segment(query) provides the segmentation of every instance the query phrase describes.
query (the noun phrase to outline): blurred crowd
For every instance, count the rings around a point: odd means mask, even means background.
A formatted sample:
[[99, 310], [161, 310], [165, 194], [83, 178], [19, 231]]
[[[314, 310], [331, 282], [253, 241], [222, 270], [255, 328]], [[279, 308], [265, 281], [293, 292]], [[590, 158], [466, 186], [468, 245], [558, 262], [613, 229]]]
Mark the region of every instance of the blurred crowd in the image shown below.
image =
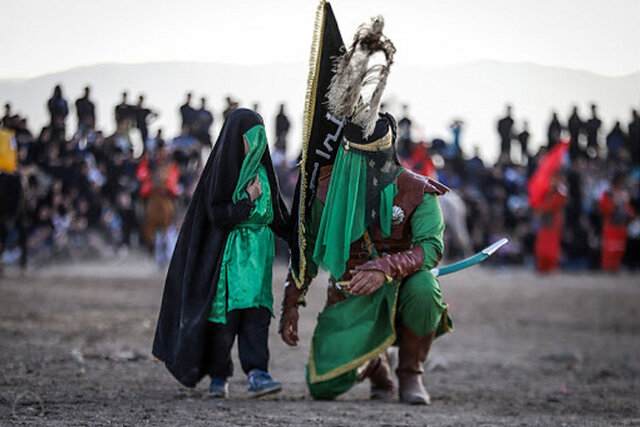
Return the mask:
[[[460, 147], [464, 124], [461, 120], [452, 121], [449, 141], [438, 139], [427, 142], [414, 142], [411, 135], [411, 121], [406, 114], [399, 122], [398, 151], [404, 163], [416, 171], [436, 178], [455, 191], [440, 200], [447, 225], [447, 250], [458, 256], [478, 251], [502, 237], [508, 237], [511, 241], [490, 260], [495, 263], [535, 265], [539, 271], [552, 271], [558, 268], [575, 269], [600, 269], [616, 271], [623, 265], [635, 270], [640, 269], [640, 220], [636, 213], [640, 212], [640, 118], [637, 111], [632, 109], [627, 126], [617, 121], [611, 129], [604, 129], [596, 105], [590, 105], [590, 118], [582, 118], [576, 106], [565, 123], [561, 122], [556, 112], [552, 112], [545, 141], [533, 152], [529, 144], [531, 138], [526, 120], [517, 130], [511, 106], [507, 106], [505, 115], [497, 121], [496, 130], [501, 154], [495, 164], [486, 164], [480, 156], [478, 146], [471, 156], [465, 156]], [[540, 171], [541, 162], [556, 161], [556, 168], [540, 181], [531, 179]], [[540, 201], [532, 202], [531, 196], [541, 190]], [[564, 144], [566, 153], [558, 151], [558, 144]]]
[[[47, 104], [51, 121], [36, 134], [31, 133], [26, 118], [14, 113], [7, 102], [0, 129], [0, 237], [2, 262], [41, 265], [54, 260], [128, 256], [131, 248], [147, 248], [160, 266], [168, 263], [183, 216], [213, 141], [212, 128], [215, 116], [202, 96], [196, 105], [190, 92], [178, 109], [182, 120], [180, 134], [166, 140], [161, 129], [149, 130], [158, 115], [141, 94], [132, 104], [126, 91], [114, 109], [115, 132], [107, 136], [96, 125], [96, 113], [89, 86], [75, 102], [75, 127], [66, 129], [71, 110], [60, 86], [56, 86]], [[447, 227], [446, 238], [447, 257], [456, 258], [469, 255], [506, 235], [511, 242], [492, 259], [495, 263], [535, 265], [541, 230], [560, 213], [560, 222], [555, 222], [559, 243], [556, 265], [541, 270], [560, 268], [617, 270], [621, 264], [634, 269], [640, 268], [640, 223], [635, 213], [640, 211], [640, 119], [635, 109], [627, 123], [616, 123], [612, 129], [604, 130], [595, 105], [591, 105], [591, 117], [582, 119], [576, 107], [565, 124], [552, 112], [544, 145], [533, 152], [529, 143], [531, 137], [526, 122], [517, 130], [510, 105], [496, 127], [501, 155], [495, 164], [486, 164], [476, 146], [472, 155], [463, 154], [464, 121], [452, 121], [450, 138], [415, 142], [408, 107], [404, 106], [398, 125], [397, 153], [405, 166], [441, 181], [455, 191], [440, 199]], [[275, 119], [272, 158], [285, 200], [291, 202], [297, 176], [296, 165], [287, 159], [287, 139], [291, 124], [282, 104]], [[562, 195], [550, 210], [531, 203], [529, 184], [539, 165], [563, 141], [571, 141], [558, 171], [546, 179], [553, 184], [548, 191]], [[614, 242], [620, 263], [606, 264], [607, 225], [625, 229]], [[220, 123], [239, 103], [227, 96], [225, 109], [219, 113]]]
[[[121, 101], [114, 109], [115, 132], [108, 135], [96, 127], [96, 111], [89, 86], [75, 102], [76, 125], [70, 130], [67, 125], [71, 109], [61, 86], [56, 86], [46, 104], [51, 120], [36, 134], [32, 133], [26, 118], [14, 113], [10, 104], [5, 104], [0, 129], [0, 237], [2, 262], [41, 265], [54, 260], [75, 260], [128, 255], [132, 247], [148, 248], [161, 266], [168, 263], [180, 224], [203, 165], [212, 145], [211, 130], [215, 115], [207, 108], [205, 96], [200, 98], [195, 106], [189, 92], [179, 110], [182, 120], [180, 134], [166, 140], [160, 127], [150, 136], [149, 128], [158, 114], [146, 105], [144, 95], [139, 95], [135, 103], [129, 103], [129, 93], [123, 91]], [[286, 161], [283, 152], [289, 125], [282, 105], [277, 121], [276, 146], [282, 153], [280, 163]], [[222, 120], [239, 105], [227, 97], [227, 107], [222, 113]]]

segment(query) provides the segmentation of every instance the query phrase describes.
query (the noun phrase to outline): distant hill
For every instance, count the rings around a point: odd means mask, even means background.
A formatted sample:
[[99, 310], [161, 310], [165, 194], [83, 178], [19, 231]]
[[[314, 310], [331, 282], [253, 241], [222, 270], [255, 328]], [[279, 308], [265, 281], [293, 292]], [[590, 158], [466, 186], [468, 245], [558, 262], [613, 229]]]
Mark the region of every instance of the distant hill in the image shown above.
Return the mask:
[[[520, 128], [524, 119], [529, 121], [533, 147], [544, 141], [551, 109], [556, 108], [562, 121], [566, 120], [573, 104], [578, 105], [583, 119], [589, 115], [588, 106], [592, 101], [598, 104], [606, 132], [618, 118], [626, 126], [631, 115], [631, 106], [640, 109], [640, 72], [620, 77], [608, 77], [583, 71], [521, 63], [506, 63], [482, 61], [452, 66], [433, 68], [394, 64], [385, 96], [389, 111], [399, 116], [403, 103], [410, 105], [410, 115], [415, 125], [415, 137], [449, 139], [448, 125], [455, 117], [464, 120], [463, 147], [470, 154], [472, 145], [479, 144], [485, 157], [493, 159], [497, 154], [496, 119], [504, 113], [504, 105], [508, 102], [513, 105], [516, 125]], [[167, 62], [140, 64], [108, 64], [83, 67], [27, 80], [0, 80], [0, 102], [10, 101], [16, 111], [28, 117], [30, 129], [37, 132], [47, 121], [45, 105], [56, 83], [60, 83], [72, 110], [69, 121], [69, 129], [75, 129], [75, 111], [72, 106], [86, 84], [91, 85], [98, 112], [98, 126], [108, 132], [113, 131], [113, 107], [119, 102], [121, 91], [128, 89], [130, 103], [135, 102], [139, 93], [145, 93], [147, 105], [161, 114], [151, 128], [152, 133], [159, 126], [163, 127], [166, 137], [172, 137], [178, 132], [179, 122], [178, 108], [184, 101], [185, 92], [192, 90], [196, 99], [203, 95], [208, 98], [208, 106], [214, 110], [217, 128], [221, 125], [224, 97], [231, 95], [248, 108], [257, 102], [265, 120], [269, 136], [273, 136], [272, 123], [280, 103], [285, 101], [293, 126], [291, 137], [293, 154], [299, 145], [307, 70], [306, 64], [279, 64], [248, 66], [202, 63]]]

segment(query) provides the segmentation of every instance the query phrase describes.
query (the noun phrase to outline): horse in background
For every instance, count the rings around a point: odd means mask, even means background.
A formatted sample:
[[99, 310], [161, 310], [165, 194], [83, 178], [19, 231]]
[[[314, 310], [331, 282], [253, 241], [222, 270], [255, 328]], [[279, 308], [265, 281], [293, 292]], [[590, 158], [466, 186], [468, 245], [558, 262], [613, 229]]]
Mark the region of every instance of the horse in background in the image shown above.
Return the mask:
[[473, 247], [472, 242], [467, 225], [467, 209], [464, 201], [458, 193], [453, 190], [438, 198], [439, 199], [445, 225], [445, 247], [451, 256], [452, 249], [464, 257], [469, 256], [473, 254]]
[[161, 267], [167, 264], [170, 259], [175, 243], [174, 233], [176, 212], [176, 199], [181, 192], [178, 182], [180, 175], [179, 169], [176, 163], [172, 161], [169, 154], [164, 147], [160, 146], [152, 153], [144, 157], [137, 168], [136, 175], [141, 184], [140, 189], [141, 196], [145, 202], [145, 217], [142, 228], [142, 239], [154, 252], [156, 263]]
[[[454, 189], [439, 198], [440, 205], [445, 223], [445, 231], [444, 236], [446, 256], [470, 256], [473, 252], [473, 246], [467, 224], [467, 208], [463, 199]], [[429, 149], [425, 143], [417, 143], [413, 144], [410, 156], [403, 159], [401, 163], [410, 170], [433, 179], [437, 179], [437, 169], [429, 153]]]

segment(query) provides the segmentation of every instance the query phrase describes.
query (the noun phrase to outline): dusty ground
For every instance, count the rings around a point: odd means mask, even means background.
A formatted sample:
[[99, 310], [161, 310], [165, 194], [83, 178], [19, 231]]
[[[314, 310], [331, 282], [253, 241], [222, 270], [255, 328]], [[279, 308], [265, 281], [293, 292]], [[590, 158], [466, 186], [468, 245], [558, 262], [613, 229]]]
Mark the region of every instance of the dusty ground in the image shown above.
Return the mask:
[[[383, 404], [367, 401], [368, 385], [363, 383], [335, 402], [313, 402], [307, 394], [303, 375], [314, 319], [324, 300], [324, 281], [318, 280], [310, 296], [311, 306], [302, 310], [302, 345], [292, 350], [280, 341], [272, 324], [271, 373], [284, 384], [283, 393], [257, 401], [245, 399], [245, 376], [237, 373], [231, 383], [231, 398], [223, 401], [207, 398], [205, 381], [194, 391], [183, 388], [149, 354], [164, 277], [144, 259], [133, 262], [61, 267], [30, 272], [23, 276], [8, 268], [0, 281], [0, 424], [12, 425], [406, 425], [640, 425], [640, 283], [639, 276], [584, 274], [539, 277], [530, 271], [475, 268], [440, 280], [455, 322], [456, 332], [436, 341], [425, 378], [434, 403], [428, 407], [409, 407], [396, 402]], [[281, 265], [275, 271], [276, 284], [285, 274]], [[274, 291], [279, 302], [280, 285]]]

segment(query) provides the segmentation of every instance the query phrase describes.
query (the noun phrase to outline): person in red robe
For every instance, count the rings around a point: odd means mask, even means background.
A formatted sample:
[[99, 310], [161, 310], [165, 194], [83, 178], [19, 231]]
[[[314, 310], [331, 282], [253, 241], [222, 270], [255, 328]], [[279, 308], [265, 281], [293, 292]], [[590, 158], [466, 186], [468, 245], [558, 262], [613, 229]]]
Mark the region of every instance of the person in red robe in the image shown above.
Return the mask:
[[629, 221], [634, 215], [633, 207], [631, 207], [629, 194], [624, 187], [624, 175], [618, 172], [614, 177], [611, 184], [611, 189], [603, 193], [599, 201], [598, 206], [603, 218], [602, 242], [601, 253], [601, 269], [613, 272], [619, 269], [625, 252], [627, 237], [627, 226]]
[[427, 145], [423, 141], [415, 144], [411, 153], [411, 155], [402, 161], [403, 165], [414, 172], [431, 178], [436, 179], [437, 175], [436, 168], [430, 155]]
[[143, 157], [136, 171], [136, 176], [140, 183], [140, 193], [143, 199], [147, 199], [154, 189], [160, 189], [168, 195], [172, 197], [177, 197], [180, 193], [178, 182], [180, 174], [178, 166], [170, 157], [169, 153], [163, 145], [159, 145], [154, 153], [146, 155]]
[[552, 177], [550, 186], [543, 199], [537, 205], [534, 209], [539, 218], [540, 224], [536, 237], [534, 250], [536, 262], [536, 269], [541, 272], [552, 272], [558, 268], [561, 253], [560, 248], [562, 231], [564, 219], [564, 207], [566, 203], [567, 195], [567, 191], [563, 181], [558, 173]]
[[137, 169], [136, 176], [140, 183], [140, 194], [145, 201], [146, 215], [142, 231], [143, 240], [151, 247], [156, 241], [156, 232], [165, 230], [174, 221], [175, 207], [175, 199], [180, 193], [180, 188], [178, 182], [180, 174], [178, 166], [170, 157], [169, 153], [163, 145], [159, 145], [154, 152], [144, 156]]

